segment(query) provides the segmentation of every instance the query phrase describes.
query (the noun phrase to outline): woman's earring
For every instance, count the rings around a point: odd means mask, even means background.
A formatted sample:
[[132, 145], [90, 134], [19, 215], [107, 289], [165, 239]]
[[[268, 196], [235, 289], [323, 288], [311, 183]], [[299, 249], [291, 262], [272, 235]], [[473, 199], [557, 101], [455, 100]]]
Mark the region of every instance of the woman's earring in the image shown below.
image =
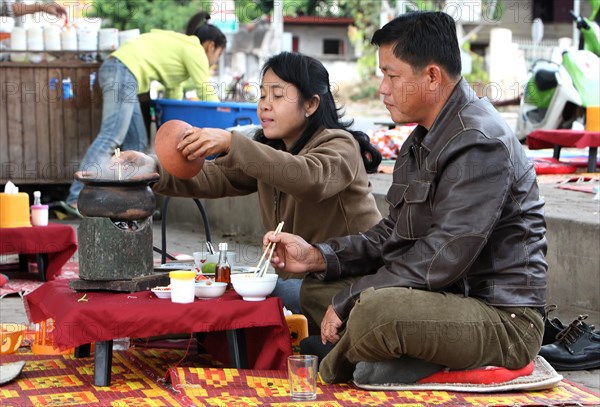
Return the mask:
[[308, 118], [310, 116], [308, 112], [306, 114], [305, 112], [305, 117]]

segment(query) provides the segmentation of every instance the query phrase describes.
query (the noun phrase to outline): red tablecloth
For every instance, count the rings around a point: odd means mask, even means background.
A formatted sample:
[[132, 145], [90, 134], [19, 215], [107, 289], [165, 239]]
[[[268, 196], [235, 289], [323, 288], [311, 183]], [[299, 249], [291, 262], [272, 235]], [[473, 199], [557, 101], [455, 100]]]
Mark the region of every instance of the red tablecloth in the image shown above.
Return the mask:
[[530, 149], [540, 149], [551, 148], [555, 145], [558, 145], [562, 147], [575, 147], [579, 148], [592, 147], [596, 147], [600, 146], [600, 132], [583, 131], [564, 129], [558, 130], [536, 130], [527, 136], [527, 144]]
[[48, 226], [39, 226], [12, 228], [0, 228], [0, 254], [33, 254], [46, 253], [48, 256], [48, 263], [46, 273], [46, 280], [52, 280], [62, 267], [77, 250], [77, 242], [75, 230], [72, 226], [53, 223], [49, 223]]
[[130, 293], [101, 292], [95, 291], [78, 292], [71, 289], [67, 280], [55, 280], [46, 283], [23, 298], [30, 321], [39, 322], [53, 317], [57, 327], [54, 337], [55, 343], [60, 349], [64, 349], [98, 341], [105, 341], [123, 337], [140, 338], [168, 334], [221, 331], [239, 329], [245, 329], [249, 366], [253, 369], [286, 369], [287, 357], [292, 354], [290, 337], [279, 297], [271, 297], [259, 302], [244, 301], [234, 291], [228, 291], [224, 296], [217, 299], [203, 300], [196, 299], [192, 304], [175, 304], [169, 300], [159, 299], [149, 291]]

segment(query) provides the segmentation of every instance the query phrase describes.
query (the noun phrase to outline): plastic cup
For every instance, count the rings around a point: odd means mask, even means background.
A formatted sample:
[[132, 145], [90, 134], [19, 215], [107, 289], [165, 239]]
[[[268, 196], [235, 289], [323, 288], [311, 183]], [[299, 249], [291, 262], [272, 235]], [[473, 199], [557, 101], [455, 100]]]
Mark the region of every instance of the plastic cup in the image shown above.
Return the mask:
[[296, 401], [309, 400], [315, 400], [317, 395], [317, 379], [318, 357], [315, 355], [294, 355], [288, 357], [288, 375], [291, 399]]
[[194, 302], [195, 290], [195, 278], [196, 274], [195, 271], [185, 270], [176, 270], [169, 273], [171, 292], [171, 301], [175, 303], [180, 303], [185, 304]]
[[31, 214], [32, 224], [35, 226], [48, 226], [48, 215], [49, 209], [48, 205], [31, 205]]

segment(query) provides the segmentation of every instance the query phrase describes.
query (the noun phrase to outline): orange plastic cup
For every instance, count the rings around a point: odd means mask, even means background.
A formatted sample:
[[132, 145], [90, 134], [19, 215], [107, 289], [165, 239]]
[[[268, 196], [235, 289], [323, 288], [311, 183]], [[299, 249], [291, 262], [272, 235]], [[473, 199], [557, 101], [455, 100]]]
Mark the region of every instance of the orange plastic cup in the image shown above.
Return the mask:
[[31, 349], [34, 354], [45, 355], [68, 354], [73, 353], [74, 349], [70, 348], [61, 351], [55, 344], [51, 335], [55, 328], [55, 324], [53, 319], [47, 319], [49, 320], [39, 322], [39, 330], [35, 333], [34, 341], [31, 346]]

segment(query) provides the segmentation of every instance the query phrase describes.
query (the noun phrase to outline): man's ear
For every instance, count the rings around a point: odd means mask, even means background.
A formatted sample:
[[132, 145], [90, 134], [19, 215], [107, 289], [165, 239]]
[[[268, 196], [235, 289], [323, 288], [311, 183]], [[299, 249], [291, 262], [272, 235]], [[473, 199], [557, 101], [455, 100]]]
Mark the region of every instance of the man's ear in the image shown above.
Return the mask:
[[430, 90], [434, 90], [443, 83], [443, 74], [442, 70], [439, 65], [431, 64], [426, 67], [426, 73]]

